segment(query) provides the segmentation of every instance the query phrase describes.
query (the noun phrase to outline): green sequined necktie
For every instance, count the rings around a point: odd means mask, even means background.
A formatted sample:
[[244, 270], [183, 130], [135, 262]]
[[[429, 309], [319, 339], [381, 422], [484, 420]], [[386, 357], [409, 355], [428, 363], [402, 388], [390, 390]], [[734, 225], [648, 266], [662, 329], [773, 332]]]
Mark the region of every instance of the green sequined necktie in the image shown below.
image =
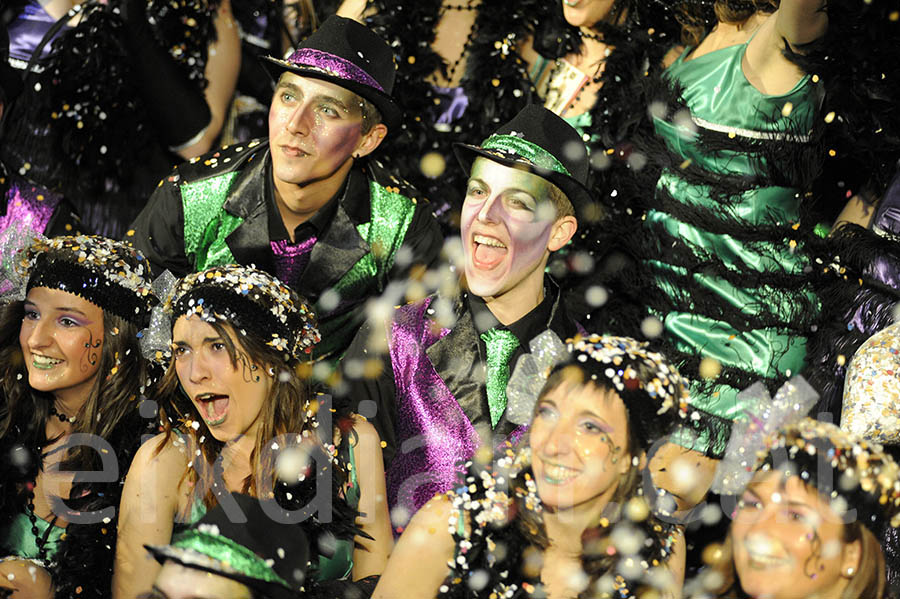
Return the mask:
[[511, 332], [504, 329], [490, 329], [479, 335], [486, 345], [487, 359], [486, 385], [492, 428], [495, 428], [506, 407], [507, 402], [506, 389], [510, 376], [509, 360], [519, 345], [518, 338]]

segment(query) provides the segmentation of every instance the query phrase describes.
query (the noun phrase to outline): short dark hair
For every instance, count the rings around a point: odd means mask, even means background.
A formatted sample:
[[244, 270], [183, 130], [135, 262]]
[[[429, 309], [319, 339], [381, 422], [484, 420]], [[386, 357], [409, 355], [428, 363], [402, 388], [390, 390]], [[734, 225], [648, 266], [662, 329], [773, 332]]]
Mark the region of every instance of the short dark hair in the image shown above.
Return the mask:
[[563, 191], [557, 186], [551, 183], [549, 193], [550, 198], [554, 205], [557, 219], [569, 216], [575, 216], [574, 206]]

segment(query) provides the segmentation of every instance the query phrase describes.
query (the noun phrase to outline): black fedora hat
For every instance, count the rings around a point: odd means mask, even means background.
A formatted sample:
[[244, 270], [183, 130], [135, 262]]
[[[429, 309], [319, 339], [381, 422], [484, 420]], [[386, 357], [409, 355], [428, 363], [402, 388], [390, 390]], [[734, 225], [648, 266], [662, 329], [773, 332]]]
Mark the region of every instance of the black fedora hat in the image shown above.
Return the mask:
[[22, 83], [20, 75], [9, 63], [9, 39], [6, 25], [0, 23], [0, 89], [2, 89], [8, 104], [20, 93], [22, 87]]
[[301, 527], [276, 521], [271, 515], [284, 512], [273, 499], [265, 500], [238, 493], [230, 493], [231, 500], [223, 498], [230, 507], [225, 509], [222, 501], [205, 515], [201, 520], [186, 531], [176, 534], [169, 545], [159, 546], [144, 545], [146, 549], [162, 564], [170, 560], [185, 567], [200, 570], [237, 581], [271, 599], [295, 599], [301, 594], [309, 558], [309, 541]]
[[501, 127], [479, 146], [459, 143], [454, 144], [454, 151], [462, 167], [469, 172], [475, 159], [480, 156], [510, 167], [522, 167], [550, 181], [562, 190], [573, 205], [579, 218], [590, 216], [593, 203], [591, 195], [586, 186], [589, 169], [589, 161], [586, 148], [579, 133], [564, 120], [543, 106], [533, 104], [525, 107], [510, 121]]
[[371, 102], [380, 112], [384, 123], [390, 128], [399, 126], [402, 112], [391, 96], [396, 73], [393, 53], [389, 45], [374, 32], [356, 21], [337, 16], [331, 16], [311, 35], [305, 40], [284, 60], [268, 56], [262, 57], [263, 64], [276, 81], [283, 71], [289, 71], [305, 77], [311, 77], [334, 83], [353, 92]]

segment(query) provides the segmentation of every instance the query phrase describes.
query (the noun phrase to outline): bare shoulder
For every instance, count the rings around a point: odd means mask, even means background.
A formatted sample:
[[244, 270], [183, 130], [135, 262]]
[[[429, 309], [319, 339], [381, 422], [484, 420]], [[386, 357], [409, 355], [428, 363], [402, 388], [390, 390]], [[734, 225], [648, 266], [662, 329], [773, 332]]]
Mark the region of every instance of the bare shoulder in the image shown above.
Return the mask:
[[362, 450], [373, 449], [380, 446], [380, 437], [374, 426], [363, 417], [356, 415], [353, 419], [353, 430], [355, 434], [351, 439], [351, 443], [353, 443], [354, 447]]
[[152, 473], [158, 475], [181, 476], [189, 461], [189, 452], [186, 441], [175, 435], [169, 435], [167, 440], [165, 433], [160, 433], [142, 444], [136, 453], [129, 471], [129, 475], [143, 476]]

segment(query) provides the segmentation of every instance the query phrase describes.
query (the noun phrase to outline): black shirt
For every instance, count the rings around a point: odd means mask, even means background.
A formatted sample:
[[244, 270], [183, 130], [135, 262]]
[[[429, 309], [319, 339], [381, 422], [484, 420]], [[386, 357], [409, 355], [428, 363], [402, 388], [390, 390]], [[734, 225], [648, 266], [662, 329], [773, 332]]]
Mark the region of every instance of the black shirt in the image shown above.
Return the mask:
[[[387, 347], [384, 338], [387, 329], [367, 322], [359, 331], [344, 357], [342, 368], [346, 384], [345, 389], [352, 410], [368, 418], [377, 429], [385, 446], [383, 451], [386, 468], [398, 449], [394, 424], [397, 418], [397, 398], [393, 367], [389, 355], [383, 355], [370, 348]], [[577, 324], [569, 318], [565, 310], [558, 286], [549, 277], [545, 279], [544, 297], [541, 303], [517, 321], [505, 327], [515, 335], [520, 344], [511, 358], [509, 364], [512, 371], [520, 355], [530, 351], [529, 342], [545, 330], [552, 329], [563, 339], [573, 336], [578, 330]], [[459, 299], [463, 308], [470, 311], [478, 339], [478, 354], [481, 364], [485, 363], [486, 349], [484, 341], [479, 338], [481, 333], [500, 324], [490, 311], [482, 298], [466, 293]], [[362, 374], [362, 365], [373, 359], [381, 361], [381, 371], [378, 377], [368, 378]], [[499, 441], [517, 427], [502, 417], [493, 433], [493, 437]], [[466, 414], [469, 419], [473, 419], [473, 414]], [[482, 381], [482, 394], [486, 393]]]

